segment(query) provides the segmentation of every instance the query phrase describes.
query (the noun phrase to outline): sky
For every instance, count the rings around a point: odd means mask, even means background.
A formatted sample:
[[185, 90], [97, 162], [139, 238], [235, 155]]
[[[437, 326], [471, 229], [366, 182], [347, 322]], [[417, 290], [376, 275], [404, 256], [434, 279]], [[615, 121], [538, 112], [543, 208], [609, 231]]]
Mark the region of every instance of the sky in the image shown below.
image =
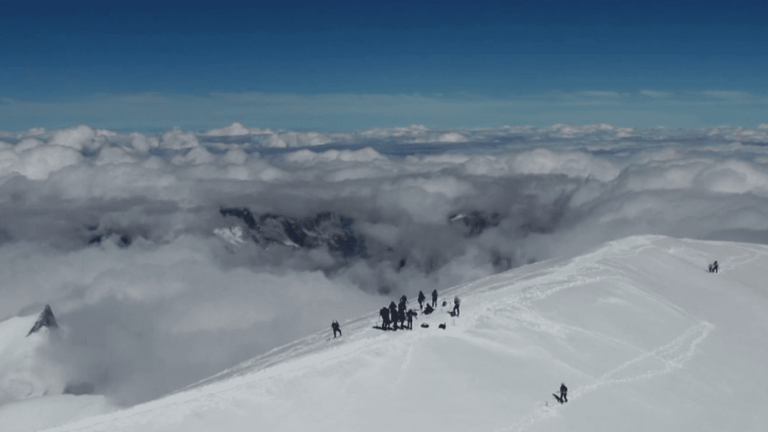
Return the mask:
[[0, 130], [19, 131], [34, 127], [59, 128], [82, 124], [126, 131], [164, 130], [176, 126], [200, 131], [238, 121], [254, 126], [288, 129], [354, 130], [424, 124], [430, 127], [488, 127], [532, 125], [608, 123], [634, 127], [701, 127], [723, 125], [754, 127], [765, 121], [768, 94], [766, 74], [768, 30], [761, 20], [768, 7], [759, 2], [625, 2], [603, 1], [358, 2], [344, 1], [318, 2], [55, 2], [7, 0], [0, 2], [0, 72]]

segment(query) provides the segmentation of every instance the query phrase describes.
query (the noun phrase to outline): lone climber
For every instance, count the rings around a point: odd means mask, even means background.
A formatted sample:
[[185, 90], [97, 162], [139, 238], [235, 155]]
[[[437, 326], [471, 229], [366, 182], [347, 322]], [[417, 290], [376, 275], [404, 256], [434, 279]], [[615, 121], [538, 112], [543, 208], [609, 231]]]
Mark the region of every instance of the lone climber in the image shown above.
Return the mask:
[[453, 310], [451, 314], [456, 317], [458, 317], [460, 312], [460, 299], [457, 297], [455, 297], [454, 300], [454, 306]]

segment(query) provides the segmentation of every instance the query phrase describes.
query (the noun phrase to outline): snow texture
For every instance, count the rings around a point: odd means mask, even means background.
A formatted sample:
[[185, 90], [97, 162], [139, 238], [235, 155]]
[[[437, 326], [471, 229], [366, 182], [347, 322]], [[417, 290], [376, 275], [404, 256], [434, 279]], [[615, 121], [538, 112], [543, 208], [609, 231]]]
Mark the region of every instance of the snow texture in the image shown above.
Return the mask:
[[[768, 422], [768, 413], [758, 408], [768, 402], [766, 352], [768, 296], [764, 286], [768, 247], [760, 245], [684, 240], [658, 236], [635, 236], [606, 244], [580, 256], [532, 264], [442, 291], [437, 311], [429, 316], [418, 315], [413, 331], [384, 332], [373, 327], [379, 323], [377, 312], [341, 324], [344, 336], [334, 341], [330, 328], [277, 349], [166, 397], [124, 410], [53, 428], [50, 432], [99, 431], [381, 431], [404, 430], [463, 431], [761, 431]], [[460, 319], [449, 316], [441, 301], [456, 297], [462, 298]], [[563, 381], [569, 388], [569, 402], [560, 406], [551, 396]], [[707, 264], [716, 259], [722, 264], [720, 274], [707, 273]]]

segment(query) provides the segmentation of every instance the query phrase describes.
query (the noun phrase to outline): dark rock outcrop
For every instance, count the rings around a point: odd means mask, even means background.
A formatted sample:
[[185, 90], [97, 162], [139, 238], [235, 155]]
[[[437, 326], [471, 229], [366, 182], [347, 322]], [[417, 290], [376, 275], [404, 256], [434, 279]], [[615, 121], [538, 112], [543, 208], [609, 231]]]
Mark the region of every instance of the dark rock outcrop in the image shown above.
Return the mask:
[[450, 215], [448, 219], [451, 226], [459, 227], [465, 237], [475, 237], [479, 235], [488, 228], [498, 226], [502, 218], [500, 214], [495, 212], [489, 214], [479, 211], [473, 211], [469, 212]]
[[358, 257], [363, 259], [367, 256], [364, 238], [353, 230], [354, 220], [349, 217], [329, 212], [318, 213], [313, 217], [300, 219], [268, 213], [260, 214], [253, 214], [248, 208], [220, 208], [220, 214], [225, 217], [234, 217], [241, 220], [248, 229], [247, 233], [253, 241], [265, 247], [275, 244], [290, 247], [313, 249], [324, 245], [332, 252], [344, 258]]
[[33, 326], [28, 333], [27, 336], [40, 330], [41, 328], [46, 327], [51, 329], [58, 328], [58, 325], [51, 309], [50, 305], [45, 305], [44, 309], [39, 316], [37, 320]]

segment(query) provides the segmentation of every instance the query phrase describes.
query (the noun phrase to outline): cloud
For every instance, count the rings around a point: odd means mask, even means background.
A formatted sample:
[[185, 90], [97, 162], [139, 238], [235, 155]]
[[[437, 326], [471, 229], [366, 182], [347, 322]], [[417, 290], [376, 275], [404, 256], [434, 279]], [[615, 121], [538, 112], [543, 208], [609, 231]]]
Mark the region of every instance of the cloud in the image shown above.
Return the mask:
[[249, 129], [237, 122], [233, 122], [231, 125], [223, 128], [213, 129], [208, 131], [204, 133], [204, 135], [213, 136], [238, 136], [247, 135], [251, 133]]
[[65, 333], [44, 355], [60, 367], [70, 383], [87, 382], [122, 405], [136, 403], [190, 383], [305, 334], [325, 330], [333, 319], [343, 321], [378, 309], [396, 297], [443, 288], [539, 260], [581, 252], [600, 243], [633, 234], [659, 234], [705, 239], [768, 242], [768, 127], [720, 127], [691, 129], [619, 127], [608, 123], [444, 129], [419, 125], [340, 132], [270, 130], [235, 124], [199, 133], [179, 128], [157, 132], [114, 132], [88, 126], [4, 133], [0, 147], [0, 275], [3, 279], [0, 319], [37, 313], [50, 302]]
[[162, 139], [160, 145], [162, 148], [170, 150], [180, 150], [193, 148], [199, 146], [198, 139], [195, 133], [181, 131], [178, 127], [170, 131], [166, 132], [162, 135]]

